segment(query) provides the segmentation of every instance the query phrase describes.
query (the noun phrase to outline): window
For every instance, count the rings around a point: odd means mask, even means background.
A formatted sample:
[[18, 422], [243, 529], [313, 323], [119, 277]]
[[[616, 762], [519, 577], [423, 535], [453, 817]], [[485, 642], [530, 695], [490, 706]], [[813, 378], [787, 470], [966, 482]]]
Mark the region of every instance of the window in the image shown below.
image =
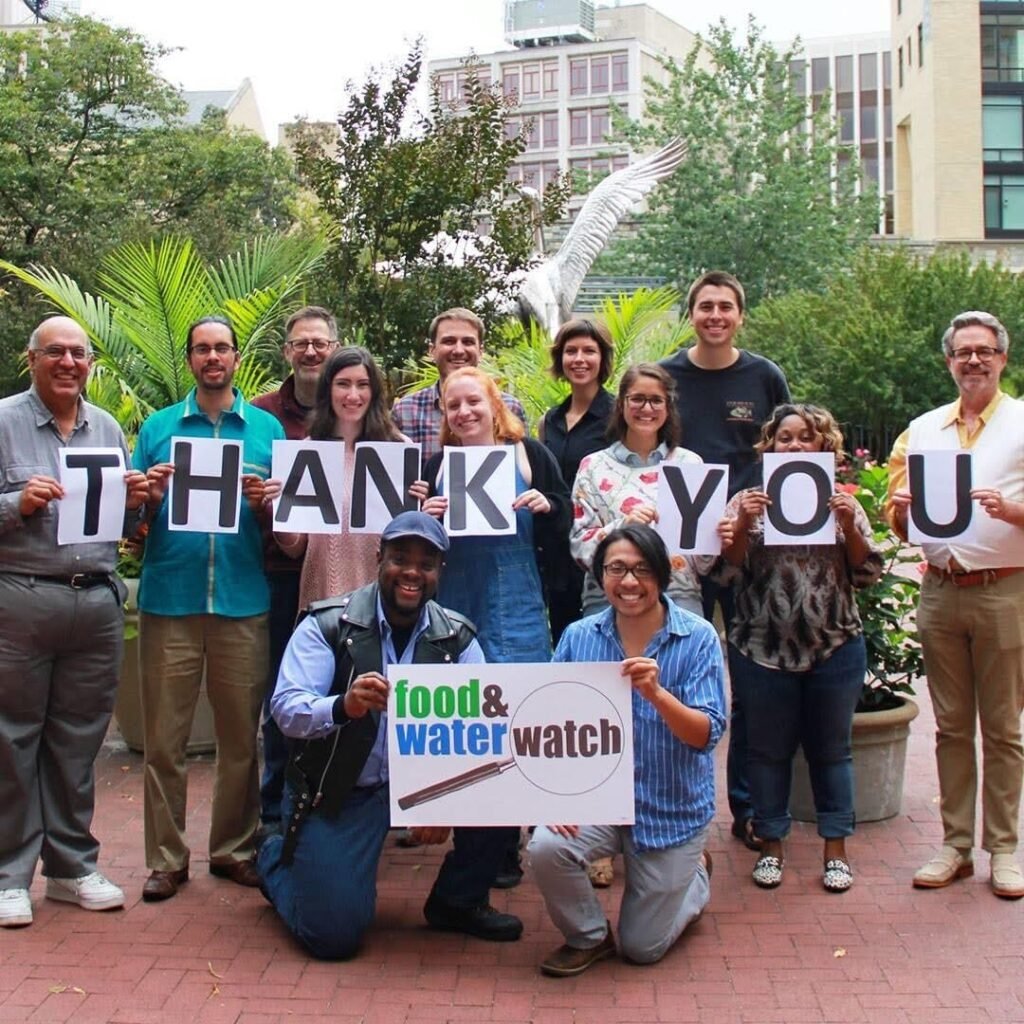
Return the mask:
[[607, 93], [609, 89], [609, 56], [591, 57], [590, 74], [590, 90], [592, 95]]
[[806, 96], [806, 61], [802, 60], [792, 60], [789, 65], [791, 86], [795, 94], [799, 96]]
[[901, 46], [898, 51], [898, 87], [902, 89], [904, 82], [904, 64], [903, 49]]
[[518, 118], [514, 117], [510, 117], [506, 119], [504, 127], [505, 132], [505, 136], [508, 141], [512, 141], [516, 139], [520, 130], [520, 122]]
[[437, 74], [435, 80], [439, 98], [443, 103], [452, 103], [455, 99], [455, 77], [454, 73]]
[[578, 110], [574, 111], [570, 111], [570, 145], [574, 146], [587, 145], [589, 141], [589, 112], [586, 110]]
[[1024, 14], [983, 14], [981, 20], [981, 53], [983, 82], [1024, 82]]
[[554, 148], [558, 146], [558, 113], [546, 113], [542, 115], [543, 137], [543, 148]]
[[526, 147], [527, 151], [536, 150], [541, 149], [541, 129], [537, 122], [536, 118], [527, 117], [522, 119], [522, 130], [526, 135], [527, 140]]
[[604, 142], [606, 137], [610, 134], [610, 115], [607, 109], [601, 110], [591, 109], [590, 140], [593, 146]]
[[919, 23], [917, 27], [917, 43], [918, 63], [918, 67], [923, 67], [923, 23]]
[[520, 74], [518, 66], [504, 68], [502, 81], [503, 89], [503, 95], [507, 98], [518, 98], [520, 91]]
[[586, 95], [588, 90], [588, 62], [586, 58], [570, 59], [570, 94], [574, 96], [579, 95]]
[[986, 233], [991, 232], [1024, 234], [1024, 176], [985, 175], [984, 180], [984, 204]]
[[628, 53], [618, 53], [612, 55], [611, 59], [612, 75], [612, 92], [623, 92], [628, 91], [629, 85], [628, 62]]
[[541, 76], [539, 65], [524, 65], [522, 72], [522, 91], [521, 96], [524, 101], [535, 100], [540, 97]]
[[556, 97], [559, 92], [559, 86], [558, 61], [547, 61], [542, 65], [543, 89], [544, 97]]
[[1013, 96], [992, 95], [983, 97], [983, 159], [987, 162], [1024, 162], [1024, 97], [1019, 95]]

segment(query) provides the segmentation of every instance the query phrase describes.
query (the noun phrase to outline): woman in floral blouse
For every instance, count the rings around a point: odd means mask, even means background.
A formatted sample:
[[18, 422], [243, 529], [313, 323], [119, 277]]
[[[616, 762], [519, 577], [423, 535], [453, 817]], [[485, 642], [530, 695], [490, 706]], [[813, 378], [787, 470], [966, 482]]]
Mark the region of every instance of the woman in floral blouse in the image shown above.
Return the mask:
[[[732, 524], [732, 543], [725, 547], [716, 576], [734, 585], [734, 612], [729, 632], [728, 658], [732, 686], [746, 709], [749, 781], [754, 810], [754, 830], [763, 842], [752, 880], [765, 889], [781, 883], [784, 863], [783, 842], [790, 830], [789, 800], [792, 760], [801, 744], [809, 766], [819, 834], [824, 840], [823, 886], [831, 892], [846, 892], [853, 880], [844, 841], [854, 830], [853, 782], [850, 744], [853, 715], [865, 676], [867, 654], [853, 589], [875, 583], [882, 572], [882, 561], [864, 511], [852, 495], [838, 489], [829, 502], [835, 518], [836, 534], [834, 544], [765, 546], [763, 530], [764, 513], [771, 500], [760, 488], [738, 492], [727, 506], [725, 524]], [[813, 405], [785, 404], [776, 408], [756, 446], [760, 452], [790, 453], [831, 451], [842, 457], [843, 438], [831, 413]]]
[[[612, 445], [582, 459], [573, 487], [574, 520], [570, 535], [570, 546], [573, 557], [587, 573], [583, 593], [583, 615], [590, 615], [607, 607], [605, 596], [590, 570], [597, 546], [611, 530], [629, 523], [652, 525], [657, 521], [656, 498], [661, 463], [702, 462], [699, 455], [680, 446], [680, 429], [674, 383], [669, 374], [657, 364], [643, 363], [628, 368], [620, 382], [611, 425]], [[682, 555], [672, 558], [672, 575], [667, 593], [675, 604], [698, 615], [702, 614], [700, 584], [692, 566]]]

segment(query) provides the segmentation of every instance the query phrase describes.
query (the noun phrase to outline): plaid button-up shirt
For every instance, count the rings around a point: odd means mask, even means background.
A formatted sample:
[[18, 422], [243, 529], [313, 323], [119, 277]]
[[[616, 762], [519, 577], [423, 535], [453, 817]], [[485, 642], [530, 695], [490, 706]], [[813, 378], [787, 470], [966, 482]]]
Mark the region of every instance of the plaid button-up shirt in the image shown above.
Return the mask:
[[[440, 385], [437, 383], [404, 396], [394, 403], [391, 415], [397, 428], [413, 442], [421, 445], [421, 456], [424, 463], [433, 455], [441, 450], [439, 438], [442, 421], [442, 413], [440, 407]], [[501, 396], [505, 405], [526, 425], [525, 410], [517, 398], [503, 392]]]

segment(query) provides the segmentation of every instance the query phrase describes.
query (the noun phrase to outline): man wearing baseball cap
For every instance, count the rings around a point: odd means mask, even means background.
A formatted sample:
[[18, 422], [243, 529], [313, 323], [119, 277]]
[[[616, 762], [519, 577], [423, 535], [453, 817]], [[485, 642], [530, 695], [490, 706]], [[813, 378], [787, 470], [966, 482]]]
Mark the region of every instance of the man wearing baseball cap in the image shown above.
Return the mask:
[[[317, 958], [338, 959], [354, 956], [375, 915], [377, 865], [389, 826], [388, 758], [385, 722], [389, 684], [384, 673], [388, 664], [483, 663], [484, 657], [471, 622], [433, 601], [449, 541], [438, 519], [420, 512], [402, 512], [381, 533], [377, 581], [348, 594], [314, 603], [298, 626], [284, 654], [270, 709], [282, 732], [293, 741], [282, 816], [283, 834], [270, 836], [258, 852], [264, 893], [295, 937]], [[487, 897], [501, 863], [510, 830], [498, 828], [455, 828], [453, 849], [447, 854], [423, 910], [429, 926], [496, 941], [516, 941], [523, 925], [517, 917], [494, 910]], [[452, 830], [442, 827], [414, 829], [420, 842], [444, 843]]]

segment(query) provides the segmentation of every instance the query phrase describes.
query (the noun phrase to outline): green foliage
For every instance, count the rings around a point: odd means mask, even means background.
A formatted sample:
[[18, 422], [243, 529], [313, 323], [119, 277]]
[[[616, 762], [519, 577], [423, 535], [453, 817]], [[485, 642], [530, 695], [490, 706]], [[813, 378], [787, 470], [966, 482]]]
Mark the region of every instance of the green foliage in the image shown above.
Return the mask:
[[894, 693], [914, 694], [913, 681], [924, 673], [923, 655], [914, 616], [920, 584], [914, 569], [907, 571], [908, 564], [919, 562], [919, 557], [907, 553], [898, 537], [893, 534], [883, 514], [888, 484], [888, 471], [886, 465], [864, 465], [856, 472], [857, 498], [869, 518], [875, 539], [882, 551], [884, 566], [882, 576], [875, 585], [855, 591], [863, 627], [867, 653], [868, 677], [858, 705], [858, 712], [895, 706]]
[[[359, 87], [351, 87], [335, 133], [327, 134], [311, 125], [301, 126], [293, 140], [300, 177], [318, 198], [325, 215], [341, 229], [321, 286], [321, 297], [343, 313], [346, 324], [362, 329], [376, 356], [389, 368], [421, 352], [427, 326], [437, 311], [456, 305], [472, 307], [486, 320], [494, 319], [516, 291], [521, 273], [532, 264], [532, 245], [536, 215], [532, 207], [507, 180], [507, 170], [526, 145], [525, 137], [507, 138], [504, 126], [511, 107], [498, 87], [484, 87], [469, 67], [463, 105], [456, 109], [443, 103], [434, 89], [427, 114], [415, 114], [410, 107], [422, 70], [422, 50], [418, 44], [385, 84], [380, 75], [372, 75]], [[547, 224], [558, 218], [568, 193], [566, 182], [548, 188], [540, 217]]]
[[[288, 158], [252, 134], [226, 128], [222, 114], [210, 113], [200, 125], [184, 125], [181, 96], [157, 74], [157, 61], [166, 51], [131, 31], [74, 16], [43, 27], [0, 33], [0, 252], [10, 263], [57, 266], [86, 289], [94, 289], [102, 256], [126, 241], [147, 242], [165, 231], [190, 235], [205, 258], [218, 259], [258, 232], [290, 225], [297, 187]], [[7, 280], [9, 293], [0, 302], [0, 394], [16, 389], [15, 356], [45, 308], [30, 291]]]
[[663, 59], [668, 78], [666, 85], [647, 79], [644, 118], [633, 123], [617, 117], [616, 126], [636, 148], [660, 145], [679, 135], [690, 143], [682, 166], [652, 194], [649, 213], [641, 216], [638, 237], [619, 244], [615, 256], [632, 260], [636, 272], [660, 276], [684, 287], [706, 269], [719, 268], [733, 272], [743, 281], [750, 306], [767, 296], [799, 287], [818, 288], [846, 261], [851, 247], [868, 238], [877, 225], [879, 209], [875, 193], [855, 194], [860, 168], [841, 145], [826, 102], [808, 117], [807, 99], [794, 91], [788, 68], [796, 50], [780, 54], [763, 38], [762, 31], [751, 17], [744, 38], [737, 40], [724, 20], [710, 29], [681, 65]]
[[[661, 360], [689, 341], [693, 333], [688, 321], [679, 321], [675, 313], [680, 301], [680, 294], [670, 286], [654, 289], [643, 288], [630, 295], [620, 294], [615, 300], [605, 299], [595, 317], [609, 328], [614, 348], [614, 370], [606, 387], [615, 390], [622, 375], [631, 364]], [[534, 425], [547, 410], [561, 402], [570, 392], [568, 383], [551, 375], [551, 337], [533, 320], [527, 329], [519, 320], [508, 319], [499, 324], [492, 334], [497, 342], [485, 349], [482, 365], [501, 382], [501, 387], [522, 401], [530, 425]], [[432, 384], [437, 378], [437, 368], [427, 360], [416, 361], [410, 358], [405, 367], [407, 382], [403, 390], [410, 391]]]
[[130, 243], [111, 252], [100, 269], [98, 294], [90, 294], [69, 276], [55, 269], [33, 265], [23, 269], [0, 259], [0, 268], [41, 294], [53, 307], [76, 320], [87, 333], [98, 356], [88, 386], [88, 398], [114, 415], [127, 433], [134, 434], [148, 413], [183, 399], [194, 383], [185, 361], [186, 330], [193, 321], [217, 311], [229, 318], [236, 332], [243, 359], [233, 381], [247, 398], [267, 388], [276, 347], [273, 331], [298, 300], [303, 285], [324, 260], [331, 236], [276, 235], [261, 236], [215, 266], [204, 264], [190, 240], [168, 237], [157, 243]]
[[[862, 443], [882, 454], [913, 417], [956, 396], [941, 351], [941, 337], [954, 314], [970, 309], [985, 309], [1002, 319], [1012, 338], [1024, 340], [1024, 281], [1004, 268], [982, 264], [973, 267], [966, 253], [940, 253], [922, 262], [906, 250], [865, 248], [854, 257], [849, 272], [833, 276], [821, 293], [803, 289], [763, 302], [750, 313], [744, 329], [744, 344], [783, 366], [795, 397], [827, 406], [840, 422], [862, 428]], [[1014, 345], [1010, 347], [1011, 363], [1002, 377], [1006, 389], [1020, 394], [1024, 376]]]

